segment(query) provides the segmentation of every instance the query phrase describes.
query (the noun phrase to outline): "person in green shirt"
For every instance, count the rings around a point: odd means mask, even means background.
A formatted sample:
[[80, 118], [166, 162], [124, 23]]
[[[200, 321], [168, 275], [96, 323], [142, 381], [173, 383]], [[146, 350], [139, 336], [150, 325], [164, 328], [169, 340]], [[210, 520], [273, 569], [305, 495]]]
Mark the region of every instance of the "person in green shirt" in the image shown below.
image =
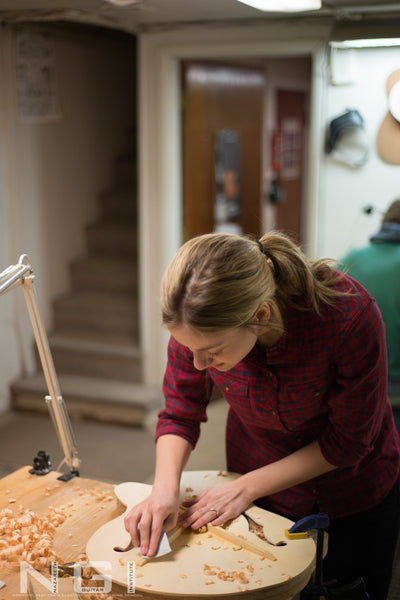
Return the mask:
[[361, 248], [352, 250], [341, 259], [341, 266], [344, 271], [369, 291], [376, 301], [381, 312], [386, 328], [386, 339], [388, 359], [388, 392], [394, 412], [397, 427], [400, 433], [400, 199], [396, 199], [389, 207], [383, 217], [380, 230], [371, 237], [369, 245]]

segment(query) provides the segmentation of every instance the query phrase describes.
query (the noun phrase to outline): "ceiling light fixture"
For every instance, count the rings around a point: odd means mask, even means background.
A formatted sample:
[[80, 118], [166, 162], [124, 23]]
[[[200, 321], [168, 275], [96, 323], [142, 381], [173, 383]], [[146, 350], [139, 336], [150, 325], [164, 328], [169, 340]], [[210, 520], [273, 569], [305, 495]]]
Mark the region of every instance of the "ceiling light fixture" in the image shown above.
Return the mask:
[[120, 7], [133, 5], [134, 4], [139, 4], [143, 2], [145, 0], [105, 0], [110, 4], [115, 5]]
[[317, 10], [321, 8], [321, 0], [238, 0], [238, 1], [263, 11], [270, 12], [299, 12]]
[[400, 38], [390, 38], [374, 39], [359, 39], [339, 41], [331, 41], [330, 44], [331, 47], [340, 49], [359, 48], [372, 48], [385, 47], [400, 46]]

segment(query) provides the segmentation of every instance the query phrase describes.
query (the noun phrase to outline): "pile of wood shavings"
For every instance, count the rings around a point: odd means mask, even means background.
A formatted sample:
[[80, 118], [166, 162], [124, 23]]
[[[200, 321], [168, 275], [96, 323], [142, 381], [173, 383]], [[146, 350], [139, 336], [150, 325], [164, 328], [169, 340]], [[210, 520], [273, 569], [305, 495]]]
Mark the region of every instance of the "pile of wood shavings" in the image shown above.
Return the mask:
[[[52, 544], [56, 527], [62, 524], [69, 515], [74, 503], [70, 502], [67, 507], [63, 505], [56, 508], [49, 506], [49, 513], [45, 516], [38, 514], [31, 510], [26, 509], [21, 505], [17, 508], [5, 508], [0, 511], [0, 566], [3, 562], [8, 566], [18, 568], [20, 561], [26, 561], [34, 568], [38, 570], [47, 568], [52, 562], [58, 560], [52, 548]], [[97, 502], [101, 503], [113, 500], [115, 496], [111, 493], [94, 487], [84, 491], [78, 488], [78, 495], [94, 497]], [[16, 499], [9, 499], [9, 505], [17, 503]], [[45, 495], [50, 495], [51, 488], [47, 487]], [[7, 490], [6, 496], [12, 491]]]
[[88, 489], [82, 490], [80, 487], [76, 488], [79, 496], [90, 496], [95, 498], [98, 502], [115, 500], [115, 496], [113, 492], [103, 490], [95, 486]]
[[[238, 571], [226, 571], [217, 566], [211, 566], [206, 563], [203, 567], [203, 572], [205, 576], [210, 577], [215, 576], [219, 579], [223, 581], [232, 582], [236, 581], [241, 584], [245, 584], [249, 583], [248, 576], [253, 575], [253, 568], [250, 564], [246, 566], [247, 574], [244, 570]], [[214, 581], [210, 580], [206, 582], [206, 586], [214, 583]]]
[[0, 510], [0, 564], [2, 560], [9, 566], [18, 566], [21, 561], [26, 561], [36, 569], [43, 569], [58, 559], [51, 547], [56, 527], [65, 521], [66, 515], [64, 507], [52, 508], [48, 515], [43, 516], [19, 506], [17, 511], [7, 508]]

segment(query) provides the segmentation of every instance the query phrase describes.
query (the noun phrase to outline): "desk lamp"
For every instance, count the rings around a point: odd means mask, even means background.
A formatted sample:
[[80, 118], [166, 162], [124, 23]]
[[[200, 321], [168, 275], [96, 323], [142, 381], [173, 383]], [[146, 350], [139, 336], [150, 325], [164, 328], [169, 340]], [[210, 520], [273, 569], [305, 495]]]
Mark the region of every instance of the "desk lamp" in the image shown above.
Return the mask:
[[[0, 273], [0, 296], [12, 289], [21, 285], [23, 290], [45, 378], [49, 394], [45, 398], [60, 444], [64, 453], [64, 460], [70, 468], [70, 472], [60, 476], [58, 479], [65, 481], [79, 475], [79, 466], [80, 462], [77, 451], [76, 442], [63, 398], [62, 397], [47, 337], [40, 314], [33, 285], [35, 279], [31, 262], [28, 256], [24, 254], [19, 258], [18, 264], [10, 266]], [[34, 462], [34, 468], [30, 471], [37, 474], [43, 474], [49, 470], [44, 469], [40, 473], [40, 461], [47, 456], [42, 450]]]

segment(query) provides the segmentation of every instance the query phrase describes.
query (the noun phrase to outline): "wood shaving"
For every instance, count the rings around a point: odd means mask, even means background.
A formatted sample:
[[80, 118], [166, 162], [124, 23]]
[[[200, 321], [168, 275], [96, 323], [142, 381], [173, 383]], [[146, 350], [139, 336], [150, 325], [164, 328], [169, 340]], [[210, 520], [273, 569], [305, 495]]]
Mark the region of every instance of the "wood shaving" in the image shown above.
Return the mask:
[[[200, 533], [206, 533], [207, 531], [207, 525], [205, 525], [195, 530], [193, 530], [195, 534]], [[209, 537], [213, 537], [211, 536], [206, 536]]]
[[234, 571], [228, 572], [223, 570], [218, 573], [218, 578], [223, 581], [227, 581], [231, 582], [238, 581], [243, 584], [245, 584], [249, 583], [249, 581], [245, 573], [243, 572]]
[[203, 567], [203, 571], [204, 575], [209, 576], [213, 576], [217, 575], [217, 573], [218, 567], [213, 567], [207, 564], [204, 564]]
[[184, 501], [187, 502], [189, 502], [196, 499], [198, 497], [197, 494], [187, 494], [189, 495], [185, 495]]
[[7, 508], [0, 510], [0, 565], [2, 561], [10, 565], [17, 565], [22, 561], [26, 561], [36, 569], [43, 569], [58, 559], [52, 549], [52, 542], [55, 530], [66, 518], [64, 507], [52, 508], [47, 516], [43, 516], [19, 506], [19, 511], [14, 512]]
[[98, 487], [94, 486], [90, 488], [83, 490], [81, 488], [77, 488], [78, 496], [89, 496], [95, 498], [99, 502], [105, 501], [108, 502], [115, 499], [115, 495], [111, 492], [107, 490], [107, 491], [101, 489]]
[[254, 574], [254, 569], [253, 565], [249, 564], [247, 564], [246, 569], [252, 574]]
[[[246, 574], [243, 570], [239, 571], [227, 571], [223, 570], [219, 567], [203, 564], [203, 574], [208, 577], [217, 576], [219, 580], [223, 581], [232, 582], [236, 581], [240, 584], [248, 584], [249, 582], [248, 576], [253, 574], [253, 568], [251, 565], [247, 565], [248, 573]], [[206, 581], [206, 585], [209, 585], [209, 581]]]

